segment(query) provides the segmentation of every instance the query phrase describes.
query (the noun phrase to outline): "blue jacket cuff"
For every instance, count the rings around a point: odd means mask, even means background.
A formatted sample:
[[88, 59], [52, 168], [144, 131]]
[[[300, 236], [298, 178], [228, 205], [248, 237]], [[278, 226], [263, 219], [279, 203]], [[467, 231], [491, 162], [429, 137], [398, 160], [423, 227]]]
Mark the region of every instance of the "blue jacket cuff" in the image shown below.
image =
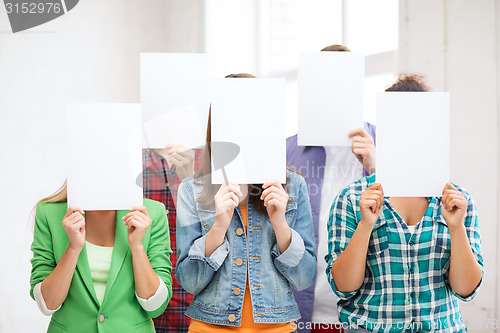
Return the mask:
[[292, 268], [297, 266], [302, 258], [304, 254], [305, 248], [304, 242], [302, 238], [299, 233], [292, 229], [291, 230], [291, 242], [285, 252], [281, 254], [277, 243], [274, 246], [271, 252], [276, 259], [283, 265], [289, 268]]
[[229, 244], [227, 239], [225, 236], [223, 244], [218, 247], [212, 254], [209, 258], [205, 256], [205, 244], [207, 235], [205, 235], [195, 240], [193, 245], [188, 252], [188, 256], [190, 260], [197, 260], [204, 261], [215, 271], [217, 271], [223, 263], [229, 252]]

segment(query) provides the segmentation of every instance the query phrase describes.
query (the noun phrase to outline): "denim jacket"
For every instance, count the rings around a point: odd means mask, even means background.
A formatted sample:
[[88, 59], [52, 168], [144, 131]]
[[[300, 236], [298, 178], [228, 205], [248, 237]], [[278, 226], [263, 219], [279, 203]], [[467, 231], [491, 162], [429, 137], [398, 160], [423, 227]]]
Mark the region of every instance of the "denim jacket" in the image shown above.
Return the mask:
[[239, 207], [235, 209], [231, 222], [227, 230], [223, 244], [216, 249], [210, 257], [205, 257], [205, 239], [216, 218], [215, 209], [202, 208], [196, 200], [203, 187], [191, 177], [184, 180], [179, 188], [177, 212], [177, 249], [178, 259], [175, 271], [175, 275], [184, 289], [195, 296], [186, 313], [189, 317], [208, 323], [233, 326], [240, 326], [244, 295], [248, 276], [251, 296], [253, 317], [256, 323], [284, 323], [299, 319], [300, 314], [291, 289], [303, 290], [312, 284], [316, 277], [316, 253], [311, 211], [306, 183], [300, 175], [288, 171], [286, 188], [289, 198], [285, 216], [292, 233], [291, 243], [284, 253], [280, 253], [272, 225], [267, 214], [260, 214], [248, 203], [246, 234]]

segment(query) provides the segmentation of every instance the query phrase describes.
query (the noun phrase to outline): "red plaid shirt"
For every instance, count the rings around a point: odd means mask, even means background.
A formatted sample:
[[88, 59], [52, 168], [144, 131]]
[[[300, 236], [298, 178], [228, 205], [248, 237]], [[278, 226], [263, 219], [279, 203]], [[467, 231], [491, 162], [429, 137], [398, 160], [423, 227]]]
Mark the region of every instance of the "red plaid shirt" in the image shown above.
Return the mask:
[[[164, 313], [158, 317], [154, 319], [156, 332], [161, 333], [174, 333], [187, 332], [191, 319], [184, 314], [194, 296], [185, 291], [180, 285], [174, 274], [177, 261], [176, 238], [176, 207], [177, 191], [181, 181], [176, 174], [175, 166], [169, 167], [165, 159], [153, 149], [143, 149], [143, 191], [144, 197], [161, 202], [165, 205], [168, 217], [169, 225], [171, 247], [173, 252], [170, 258], [172, 265], [172, 289], [173, 295]], [[195, 163], [195, 170], [199, 169], [201, 150], [195, 150], [196, 154]]]

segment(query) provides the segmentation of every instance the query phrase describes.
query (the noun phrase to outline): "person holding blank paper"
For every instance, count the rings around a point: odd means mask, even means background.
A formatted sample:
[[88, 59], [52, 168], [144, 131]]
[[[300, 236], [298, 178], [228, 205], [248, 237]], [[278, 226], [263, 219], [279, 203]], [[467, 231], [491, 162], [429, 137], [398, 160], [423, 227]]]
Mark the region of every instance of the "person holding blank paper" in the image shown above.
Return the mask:
[[152, 318], [163, 313], [172, 295], [172, 286], [168, 222], [163, 204], [147, 199], [143, 200], [143, 206], [132, 207], [129, 211], [123, 210], [84, 211], [78, 207], [67, 207], [67, 188], [65, 183], [61, 189], [53, 195], [42, 200], [37, 204], [32, 248], [31, 294], [43, 314], [52, 316], [47, 332], [149, 332], [155, 332]]
[[[318, 256], [317, 271], [320, 272], [315, 283], [304, 291], [293, 291], [303, 318], [298, 323], [298, 333], [317, 333], [321, 332], [332, 333], [341, 331], [341, 326], [338, 321], [336, 307], [330, 305], [338, 302], [338, 297], [332, 291], [326, 278], [323, 273], [326, 267], [326, 263], [323, 258], [327, 253], [327, 238], [326, 231], [330, 207], [335, 197], [341, 189], [350, 183], [374, 172], [375, 168], [375, 127], [371, 124], [365, 122], [365, 129], [360, 128], [354, 129], [344, 135], [352, 138], [351, 147], [333, 146], [298, 146], [298, 135], [293, 136], [287, 139], [287, 161], [291, 168], [295, 170], [305, 178], [308, 188], [312, 210]], [[351, 52], [346, 46], [336, 44], [323, 48], [322, 52]]]
[[[201, 169], [196, 175], [183, 181], [178, 191], [177, 240], [178, 261], [176, 268], [176, 277], [184, 288], [195, 296], [186, 314], [192, 318], [189, 332], [233, 331], [238, 332], [295, 332], [294, 321], [301, 317], [292, 292], [292, 287], [300, 290], [308, 287], [316, 277], [316, 260], [311, 211], [305, 180], [297, 173], [287, 172], [286, 185], [276, 181], [250, 185], [227, 183], [220, 185], [211, 184], [211, 122], [209, 117], [205, 154]], [[254, 77], [247, 74], [238, 74], [229, 77]]]
[[[458, 300], [471, 301], [477, 293], [483, 277], [483, 259], [481, 253], [477, 210], [471, 195], [459, 186], [447, 182], [442, 191], [442, 197], [384, 197], [383, 184], [375, 183], [375, 173], [349, 185], [340, 192], [333, 203], [328, 227], [329, 233], [329, 246], [327, 276], [333, 290], [341, 298], [338, 304], [339, 317], [343, 324], [349, 327], [345, 332], [357, 331], [384, 332], [420, 331], [427, 332], [465, 332], [466, 328], [459, 309]], [[413, 75], [403, 75], [387, 91], [422, 92], [429, 91], [421, 77]], [[428, 163], [440, 163], [434, 160]]]
[[[164, 149], [143, 149], [143, 192], [145, 197], [163, 203], [165, 206], [169, 224], [170, 244], [173, 252], [170, 259], [174, 268], [177, 261], [176, 240], [176, 208], [178, 187], [183, 179], [193, 175], [198, 168], [201, 154], [201, 149], [189, 149], [181, 145], [167, 145]], [[175, 271], [173, 269], [172, 274], [172, 298], [164, 313], [158, 317], [154, 319], [155, 328], [158, 333], [180, 333], [187, 332], [191, 320], [184, 314], [193, 297], [182, 288], [174, 275]], [[170, 159], [171, 165], [168, 164], [167, 159]]]

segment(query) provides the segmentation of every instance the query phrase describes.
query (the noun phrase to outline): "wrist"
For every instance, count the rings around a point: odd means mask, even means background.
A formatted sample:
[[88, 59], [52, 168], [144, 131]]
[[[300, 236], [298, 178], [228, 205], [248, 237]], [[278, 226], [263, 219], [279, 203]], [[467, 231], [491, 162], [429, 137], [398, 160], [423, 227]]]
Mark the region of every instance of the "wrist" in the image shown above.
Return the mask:
[[466, 234], [466, 229], [464, 224], [462, 223], [458, 224], [460, 225], [452, 225], [448, 224], [448, 228], [450, 233], [450, 237], [454, 237], [460, 234]]
[[225, 234], [231, 222], [230, 220], [229, 223], [224, 222], [226, 221], [221, 221], [220, 216], [221, 215], [218, 215], [215, 220], [213, 226], [212, 224], [211, 231], [212, 229], [216, 232]]
[[70, 243], [66, 251], [70, 256], [74, 256], [78, 257], [84, 245], [78, 246], [73, 245]]
[[376, 169], [375, 164], [371, 165], [367, 168], [367, 171], [370, 175], [374, 173]]
[[140, 242], [136, 244], [134, 243], [129, 244], [130, 248], [132, 252], [132, 254], [136, 253], [143, 252], [145, 251], [142, 242]]
[[362, 218], [358, 225], [356, 230], [358, 230], [358, 229], [362, 232], [364, 232], [370, 234], [371, 234], [375, 224], [375, 222], [366, 221], [368, 220]]
[[290, 229], [290, 228], [284, 217], [283, 217], [276, 221], [271, 221], [272, 224], [275, 231], [276, 234], [279, 231]]
[[223, 239], [227, 231], [227, 228], [229, 228], [225, 226], [220, 224], [214, 223], [214, 224], [209, 231], [213, 237], [215, 237], [218, 239]]

